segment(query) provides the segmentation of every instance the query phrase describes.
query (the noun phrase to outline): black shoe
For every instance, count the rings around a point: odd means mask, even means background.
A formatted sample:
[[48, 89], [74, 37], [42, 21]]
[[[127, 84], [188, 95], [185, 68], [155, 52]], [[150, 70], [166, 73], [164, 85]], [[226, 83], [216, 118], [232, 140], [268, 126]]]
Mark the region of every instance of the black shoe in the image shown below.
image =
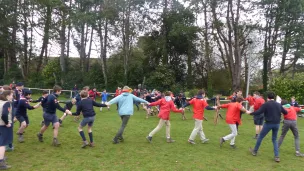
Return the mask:
[[37, 135], [39, 141], [42, 142], [43, 142], [43, 134], [39, 133]]
[[233, 149], [234, 149], [238, 148], [234, 145], [231, 145], [229, 146]]
[[62, 120], [60, 118], [59, 120], [60, 126], [62, 124]]
[[112, 140], [113, 144], [118, 144], [119, 143], [118, 138], [115, 138]]
[[222, 147], [222, 145], [225, 141], [222, 136], [220, 139], [220, 147]]
[[254, 157], [255, 155], [256, 157], [257, 153], [256, 151], [253, 151], [255, 150], [250, 147], [249, 150]]
[[152, 137], [148, 136], [146, 138], [150, 144], [152, 141]]
[[118, 137], [118, 139], [120, 142], [124, 142], [124, 138], [121, 136], [122, 137]]

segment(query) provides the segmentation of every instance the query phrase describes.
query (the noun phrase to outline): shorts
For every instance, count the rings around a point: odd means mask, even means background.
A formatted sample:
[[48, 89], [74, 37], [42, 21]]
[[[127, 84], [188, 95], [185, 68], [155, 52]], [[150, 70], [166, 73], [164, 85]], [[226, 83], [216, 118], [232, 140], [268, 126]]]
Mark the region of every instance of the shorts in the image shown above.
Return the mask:
[[29, 125], [29, 121], [28, 116], [23, 116], [20, 115], [16, 116], [17, 120], [21, 123], [25, 121], [27, 125]]
[[11, 139], [10, 140], [12, 133], [13, 135], [13, 130], [9, 128], [8, 128], [5, 126], [0, 126], [0, 146], [5, 146], [11, 143], [12, 142]]
[[263, 125], [264, 121], [264, 117], [257, 117], [259, 118], [254, 118], [254, 124], [257, 125]]
[[51, 122], [53, 126], [56, 122], [59, 122], [56, 114], [54, 114], [44, 113], [43, 116], [44, 120], [44, 124], [45, 126], [49, 126], [50, 124]]
[[83, 127], [87, 125], [91, 127], [91, 125], [92, 127], [95, 119], [95, 116], [91, 116], [93, 117], [87, 117], [83, 118], [83, 119], [80, 124], [81, 127]]

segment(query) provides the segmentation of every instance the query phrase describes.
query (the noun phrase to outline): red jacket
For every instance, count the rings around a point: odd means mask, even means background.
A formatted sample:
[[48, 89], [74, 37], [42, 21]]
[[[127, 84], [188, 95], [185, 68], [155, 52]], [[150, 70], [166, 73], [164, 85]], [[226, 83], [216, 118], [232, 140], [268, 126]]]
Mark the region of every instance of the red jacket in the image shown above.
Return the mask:
[[250, 95], [246, 98], [244, 99], [247, 100], [249, 104], [249, 106], [253, 106], [255, 101], [254, 97]]
[[89, 97], [93, 100], [95, 101], [96, 97], [97, 96], [101, 96], [101, 93], [97, 92], [98, 91], [89, 90], [88, 94], [89, 92]]
[[257, 111], [265, 102], [265, 100], [264, 99], [259, 97], [260, 98], [256, 98], [254, 102], [254, 111]]
[[150, 106], [158, 106], [159, 104], [160, 108], [160, 111], [158, 115], [158, 117], [164, 120], [170, 120], [170, 112], [171, 110], [176, 113], [182, 113], [183, 110], [179, 110], [175, 107], [173, 102], [172, 100], [168, 101], [167, 102], [165, 98], [161, 98], [161, 99], [155, 102], [150, 103]]
[[242, 103], [234, 102], [233, 103], [229, 103], [221, 105], [220, 107], [223, 108], [227, 108], [226, 117], [226, 123], [230, 124], [234, 124], [239, 123], [237, 124], [241, 125], [240, 112], [243, 107], [241, 104]]
[[116, 89], [115, 96], [116, 97], [120, 95], [121, 94], [121, 90]]
[[284, 115], [284, 119], [287, 120], [297, 120], [297, 112], [301, 111], [301, 109], [300, 108], [291, 106], [290, 108], [283, 108], [288, 112], [287, 115]]
[[204, 110], [206, 106], [207, 108], [208, 104], [205, 99], [201, 99], [193, 98], [193, 99], [189, 101], [189, 104], [193, 105], [193, 118], [196, 119], [203, 120], [204, 114]]

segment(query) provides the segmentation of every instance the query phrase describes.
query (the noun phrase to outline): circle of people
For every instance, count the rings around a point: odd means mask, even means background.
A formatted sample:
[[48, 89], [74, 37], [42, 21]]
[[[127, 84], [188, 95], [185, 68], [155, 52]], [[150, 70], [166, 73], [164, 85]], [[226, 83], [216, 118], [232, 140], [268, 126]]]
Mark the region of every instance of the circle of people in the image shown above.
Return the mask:
[[[107, 97], [111, 95], [104, 90], [102, 93], [98, 93], [95, 88], [91, 90], [86, 85], [82, 91], [69, 101], [59, 101], [58, 97], [61, 93], [62, 87], [55, 85], [53, 88], [53, 93], [49, 94], [47, 91], [43, 91], [42, 96], [36, 100], [31, 99], [32, 92], [28, 89], [24, 89], [24, 85], [20, 81], [13, 90], [11, 86], [2, 86], [0, 90], [0, 170], [11, 168], [6, 162], [5, 151], [10, 151], [14, 150], [13, 141], [13, 130], [14, 122], [18, 121], [20, 126], [17, 132], [18, 138], [18, 142], [24, 143], [23, 132], [29, 126], [29, 119], [27, 114], [27, 110], [32, 110], [41, 106], [43, 109], [43, 119], [40, 130], [37, 134], [37, 137], [40, 142], [44, 142], [43, 135], [51, 123], [53, 127], [53, 137], [52, 146], [59, 146], [58, 135], [58, 131], [60, 126], [67, 115], [75, 115], [74, 120], [79, 120], [79, 114], [84, 116], [78, 127], [79, 134], [82, 139], [82, 149], [88, 146], [94, 147], [93, 133], [92, 129], [95, 118], [95, 114], [94, 107], [100, 107], [100, 111], [106, 107], [109, 111], [109, 106], [113, 104], [117, 104], [117, 111], [122, 120], [122, 124], [112, 141], [116, 144], [124, 141], [123, 134], [131, 115], [134, 113], [134, 103], [139, 111], [139, 104], [142, 104], [147, 113], [146, 118], [158, 111], [159, 122], [155, 129], [150, 132], [146, 138], [148, 142], [152, 143], [152, 138], [165, 124], [166, 128], [166, 143], [172, 143], [174, 142], [170, 135], [170, 112], [181, 113], [182, 119], [186, 119], [184, 113], [187, 106], [191, 105], [193, 110], [194, 128], [188, 140], [189, 144], [196, 144], [195, 139], [198, 134], [201, 143], [206, 143], [210, 140], [205, 136], [203, 130], [204, 110], [218, 110], [222, 108], [227, 108], [226, 115], [226, 122], [231, 129], [231, 133], [220, 138], [219, 143], [221, 148], [225, 142], [230, 140], [230, 148], [236, 149], [235, 139], [238, 134], [238, 126], [241, 125], [241, 120], [242, 112], [253, 116], [254, 122], [256, 129], [256, 135], [253, 137], [257, 140], [254, 148], [249, 149], [252, 155], [256, 156], [259, 148], [264, 137], [271, 131], [274, 150], [274, 160], [280, 163], [279, 153], [279, 149], [289, 129], [292, 131], [295, 141], [295, 156], [304, 157], [304, 154], [300, 153], [299, 136], [297, 125], [297, 112], [302, 111], [297, 105], [293, 96], [291, 104], [284, 100], [279, 103], [275, 101], [275, 95], [272, 91], [267, 93], [267, 102], [262, 98], [259, 92], [255, 92], [244, 99], [241, 90], [236, 91], [233, 95], [227, 98], [219, 98], [219, 96], [209, 99], [214, 101], [216, 106], [208, 106], [206, 95], [203, 90], [199, 90], [196, 96], [186, 100], [185, 96], [181, 93], [175, 99], [169, 90], [162, 94], [156, 92], [156, 96], [152, 97], [149, 92], [145, 92], [143, 98], [139, 98], [139, 90], [133, 90], [127, 86], [117, 89], [114, 98], [107, 102]], [[281, 113], [284, 117], [281, 137], [277, 143], [277, 137], [281, 120]], [[87, 140], [83, 130], [84, 126], [88, 126], [89, 141]], [[244, 100], [248, 101], [250, 107], [247, 111], [242, 104]], [[56, 113], [56, 109], [64, 112], [63, 116], [58, 119]], [[226, 104], [220, 104], [218, 100], [229, 99], [232, 101]], [[101, 104], [95, 101], [97, 95], [101, 96]], [[77, 106], [76, 112], [71, 112], [73, 105]], [[38, 103], [32, 107], [29, 102]], [[64, 107], [60, 107], [59, 103], [65, 103]], [[154, 110], [151, 106], [157, 106]], [[214, 117], [218, 117], [218, 113]]]

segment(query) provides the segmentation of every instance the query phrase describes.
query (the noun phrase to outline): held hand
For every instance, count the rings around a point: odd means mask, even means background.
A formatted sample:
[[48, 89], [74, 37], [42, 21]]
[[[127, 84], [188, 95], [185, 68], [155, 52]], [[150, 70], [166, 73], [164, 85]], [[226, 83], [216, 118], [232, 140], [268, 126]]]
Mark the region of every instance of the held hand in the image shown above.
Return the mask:
[[8, 127], [8, 128], [12, 126], [11, 125], [10, 123], [5, 126]]
[[106, 102], [105, 105], [107, 105], [109, 107], [110, 106], [108, 102]]
[[250, 115], [252, 113], [250, 111], [246, 110], [246, 114]]

